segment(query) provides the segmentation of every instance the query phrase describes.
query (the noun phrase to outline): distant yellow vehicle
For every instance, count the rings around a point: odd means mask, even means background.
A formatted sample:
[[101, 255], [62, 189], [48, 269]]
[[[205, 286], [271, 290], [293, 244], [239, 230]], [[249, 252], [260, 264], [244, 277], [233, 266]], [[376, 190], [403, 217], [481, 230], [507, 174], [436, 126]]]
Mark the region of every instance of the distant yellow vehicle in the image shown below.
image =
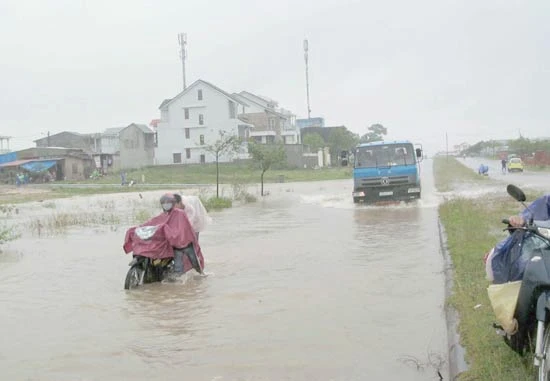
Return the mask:
[[516, 171], [523, 172], [524, 168], [524, 166], [522, 161], [520, 158], [514, 157], [516, 158], [510, 158], [507, 165], [508, 172], [514, 172]]

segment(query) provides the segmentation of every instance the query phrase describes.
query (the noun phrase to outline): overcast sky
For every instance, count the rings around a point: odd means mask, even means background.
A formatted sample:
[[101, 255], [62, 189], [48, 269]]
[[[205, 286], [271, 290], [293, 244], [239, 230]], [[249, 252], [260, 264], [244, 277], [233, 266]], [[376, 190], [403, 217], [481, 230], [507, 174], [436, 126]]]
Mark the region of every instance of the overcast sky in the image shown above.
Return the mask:
[[177, 33], [186, 32], [188, 36], [187, 83], [201, 78], [229, 92], [245, 90], [271, 97], [301, 117], [307, 117], [302, 39], [308, 38], [310, 50], [310, 83], [312, 116], [324, 116], [328, 125], [343, 125], [362, 135], [369, 124], [380, 123], [388, 128], [389, 138], [407, 138], [422, 143], [429, 152], [444, 148], [447, 131], [450, 145], [489, 139], [527, 137], [549, 136], [550, 42], [550, 1], [474, 0], [385, 1], [321, 0], [311, 1], [199, 0], [0, 0], [0, 85], [0, 134], [14, 136], [10, 147], [18, 149], [33, 145], [32, 140], [62, 131], [94, 132], [135, 122], [146, 123], [159, 116], [158, 107], [164, 98], [174, 97], [182, 88], [181, 65], [178, 56]]

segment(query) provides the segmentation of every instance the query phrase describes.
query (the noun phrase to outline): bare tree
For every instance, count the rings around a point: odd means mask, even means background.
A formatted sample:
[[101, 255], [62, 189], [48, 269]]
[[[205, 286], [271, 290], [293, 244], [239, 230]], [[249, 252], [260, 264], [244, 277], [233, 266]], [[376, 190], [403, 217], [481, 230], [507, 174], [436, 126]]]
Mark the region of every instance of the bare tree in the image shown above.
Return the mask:
[[206, 151], [211, 153], [215, 156], [216, 168], [216, 197], [219, 198], [219, 162], [220, 156], [233, 154], [239, 152], [241, 145], [241, 141], [237, 136], [228, 134], [226, 131], [219, 131], [220, 138], [212, 144], [208, 145], [205, 149]]
[[273, 165], [277, 164], [282, 163], [286, 160], [286, 153], [282, 145], [278, 144], [268, 144], [268, 145], [253, 143], [249, 143], [249, 153], [251, 154], [253, 161], [257, 163], [261, 171], [261, 196], [265, 195], [264, 194], [264, 175], [266, 171], [270, 169]]

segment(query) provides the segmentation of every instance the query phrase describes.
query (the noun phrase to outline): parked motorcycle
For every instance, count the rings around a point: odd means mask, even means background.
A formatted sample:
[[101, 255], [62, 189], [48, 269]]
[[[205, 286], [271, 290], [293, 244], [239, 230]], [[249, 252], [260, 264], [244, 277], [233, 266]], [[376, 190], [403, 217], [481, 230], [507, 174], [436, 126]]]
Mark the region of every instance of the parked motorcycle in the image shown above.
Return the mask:
[[[130, 268], [127, 273], [125, 281], [124, 288], [128, 290], [136, 288], [142, 284], [162, 281], [168, 273], [172, 271], [174, 266], [174, 258], [172, 257], [159, 259], [150, 258], [146, 256], [134, 254], [132, 260], [129, 264]], [[156, 226], [145, 226], [136, 228], [135, 233], [141, 239], [146, 241], [151, 239], [155, 233], [158, 227]]]
[[[530, 217], [524, 227], [513, 227], [506, 218], [501, 221], [509, 226], [507, 228], [512, 236], [510, 241], [513, 245], [505, 255], [492, 262], [492, 268], [502, 276], [508, 276], [506, 280], [500, 279], [499, 283], [521, 281], [514, 314], [517, 325], [512, 335], [505, 332], [500, 325], [494, 325], [510, 347], [522, 356], [534, 351], [534, 365], [538, 368], [537, 381], [550, 381], [550, 236], [550, 221], [544, 220], [536, 220]], [[526, 197], [524, 192], [516, 186], [508, 184], [507, 193], [525, 206], [531, 216], [536, 216], [536, 212], [525, 205]]]

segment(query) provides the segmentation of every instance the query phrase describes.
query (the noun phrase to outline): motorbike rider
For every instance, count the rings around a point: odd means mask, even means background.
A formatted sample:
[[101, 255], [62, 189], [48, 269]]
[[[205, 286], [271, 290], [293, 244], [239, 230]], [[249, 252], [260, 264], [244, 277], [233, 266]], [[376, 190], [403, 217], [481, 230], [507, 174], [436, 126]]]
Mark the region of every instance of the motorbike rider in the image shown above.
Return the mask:
[[521, 227], [525, 225], [526, 221], [532, 218], [534, 220], [550, 220], [550, 194], [546, 194], [538, 198], [531, 203], [521, 214], [517, 215], [510, 216], [509, 219], [510, 225], [514, 227]]
[[[181, 277], [184, 273], [184, 255], [186, 255], [190, 261], [193, 267], [199, 274], [203, 274], [203, 272], [196, 254], [193, 244], [191, 244], [184, 248], [174, 248], [174, 274], [170, 274], [168, 278], [169, 281], [174, 281]], [[177, 206], [176, 208], [177, 201], [173, 194], [166, 194], [161, 197], [160, 202], [162, 208], [165, 213], [171, 213], [176, 212]]]
[[204, 229], [206, 224], [211, 220], [206, 210], [199, 197], [193, 196], [183, 196], [179, 194], [175, 193], [174, 196], [176, 200], [176, 207], [184, 210], [191, 224], [196, 235], [198, 241], [200, 232]]

